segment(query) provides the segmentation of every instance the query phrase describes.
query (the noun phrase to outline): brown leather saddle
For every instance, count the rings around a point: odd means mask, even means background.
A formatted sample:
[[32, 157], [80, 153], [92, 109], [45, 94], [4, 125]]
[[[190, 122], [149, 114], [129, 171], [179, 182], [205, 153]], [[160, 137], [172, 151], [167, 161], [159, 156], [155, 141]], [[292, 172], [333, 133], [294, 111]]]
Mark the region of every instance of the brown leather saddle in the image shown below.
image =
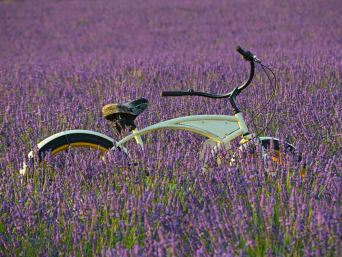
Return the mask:
[[105, 105], [102, 109], [102, 113], [107, 120], [115, 122], [114, 125], [119, 134], [127, 127], [131, 130], [135, 130], [136, 126], [134, 121], [137, 116], [145, 110], [148, 106], [148, 100], [144, 98], [141, 98], [128, 102], [124, 104], [117, 104], [119, 103]]

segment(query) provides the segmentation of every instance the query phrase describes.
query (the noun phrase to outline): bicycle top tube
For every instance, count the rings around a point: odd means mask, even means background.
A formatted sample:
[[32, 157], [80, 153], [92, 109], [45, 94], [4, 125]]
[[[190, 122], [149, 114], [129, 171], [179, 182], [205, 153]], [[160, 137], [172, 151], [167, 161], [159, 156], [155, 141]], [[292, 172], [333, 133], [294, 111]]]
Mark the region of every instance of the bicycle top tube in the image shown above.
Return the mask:
[[231, 92], [224, 94], [215, 94], [196, 91], [194, 91], [191, 89], [187, 91], [163, 91], [160, 96], [201, 96], [211, 98], [227, 98], [231, 97], [234, 92], [234, 96], [236, 96], [244, 89], [250, 84], [253, 79], [254, 75], [255, 67], [254, 62], [261, 63], [261, 61], [254, 55], [249, 51], [244, 51], [240, 46], [236, 46], [236, 50], [244, 57], [242, 58], [250, 63], [250, 73], [248, 78], [241, 86], [237, 87], [233, 90]]

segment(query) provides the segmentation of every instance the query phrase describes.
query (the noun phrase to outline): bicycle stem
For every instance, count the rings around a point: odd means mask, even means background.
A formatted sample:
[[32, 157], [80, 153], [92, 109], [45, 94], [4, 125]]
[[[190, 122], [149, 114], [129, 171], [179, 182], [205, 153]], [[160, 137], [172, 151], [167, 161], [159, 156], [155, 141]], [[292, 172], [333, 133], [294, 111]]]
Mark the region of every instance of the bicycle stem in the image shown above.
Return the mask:
[[229, 99], [231, 105], [233, 109], [235, 114], [240, 113], [240, 111], [235, 102], [235, 98], [240, 94], [242, 90], [246, 88], [251, 82], [253, 80], [255, 69], [254, 61], [253, 60], [248, 62], [250, 62], [250, 73], [248, 78], [244, 83], [244, 84], [239, 87], [236, 87], [233, 91], [228, 94], [230, 94]]
[[239, 92], [238, 88], [235, 88], [232, 94], [229, 98], [229, 100], [231, 104], [234, 111], [234, 114], [240, 113], [241, 112], [236, 105], [235, 101], [235, 97], [239, 94]]

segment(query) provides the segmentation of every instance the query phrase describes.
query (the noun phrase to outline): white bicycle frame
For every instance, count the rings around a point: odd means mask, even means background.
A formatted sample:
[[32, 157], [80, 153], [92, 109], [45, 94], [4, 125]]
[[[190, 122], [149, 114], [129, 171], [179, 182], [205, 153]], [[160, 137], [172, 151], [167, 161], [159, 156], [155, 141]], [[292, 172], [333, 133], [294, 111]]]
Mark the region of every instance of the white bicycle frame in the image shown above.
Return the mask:
[[244, 120], [241, 112], [233, 116], [221, 115], [198, 115], [181, 117], [168, 120], [152, 125], [140, 130], [135, 129], [132, 133], [116, 143], [116, 145], [110, 150], [114, 150], [120, 147], [128, 141], [134, 138], [143, 151], [144, 147], [141, 136], [153, 131], [167, 129], [189, 131], [209, 138], [209, 141], [203, 145], [200, 158], [202, 159], [205, 148], [208, 143], [211, 148], [213, 153], [217, 151], [221, 145], [229, 146], [229, 142], [235, 138], [241, 136], [246, 139], [250, 139], [252, 135], [248, 133], [248, 129]]

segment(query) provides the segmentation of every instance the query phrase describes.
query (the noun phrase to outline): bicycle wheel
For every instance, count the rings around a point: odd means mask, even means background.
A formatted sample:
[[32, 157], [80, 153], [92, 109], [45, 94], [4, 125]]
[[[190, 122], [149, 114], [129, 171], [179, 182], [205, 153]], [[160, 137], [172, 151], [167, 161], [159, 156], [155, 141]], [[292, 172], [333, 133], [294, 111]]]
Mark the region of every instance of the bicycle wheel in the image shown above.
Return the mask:
[[[257, 154], [256, 150], [258, 145], [261, 144], [262, 154], [263, 159], [265, 160], [269, 158], [274, 162], [278, 164], [284, 164], [284, 155], [292, 155], [299, 163], [302, 159], [301, 155], [296, 153], [296, 149], [292, 144], [285, 142], [281, 142], [279, 139], [271, 137], [260, 137], [256, 142], [251, 140], [247, 141], [240, 146], [237, 153], [232, 153], [232, 157], [228, 162], [230, 166], [236, 165], [236, 161], [240, 158], [239, 155], [242, 154], [244, 155], [248, 153], [252, 155], [252, 156], [256, 156]], [[200, 159], [202, 160], [204, 156], [205, 148], [206, 146], [210, 146], [213, 150], [217, 143], [210, 139], [204, 142], [202, 151], [200, 154]], [[221, 164], [225, 157], [216, 156], [216, 161], [218, 165], [222, 165]], [[302, 176], [304, 176], [306, 172], [305, 164], [301, 171]], [[228, 150], [231, 148], [228, 142], [224, 147]], [[209, 167], [205, 164], [205, 170]]]
[[[45, 139], [38, 144], [38, 162], [41, 163], [47, 153], [51, 151], [51, 155], [55, 155], [60, 152], [68, 150], [70, 148], [86, 148], [91, 149], [105, 153], [110, 150], [113, 146], [113, 139], [103, 134], [97, 132], [86, 130], [70, 130], [55, 134]], [[24, 161], [23, 166], [20, 170], [20, 174], [24, 175], [27, 169], [27, 165]], [[33, 161], [33, 152], [31, 151], [28, 155], [29, 162]], [[125, 148], [124, 150], [126, 153], [127, 151]]]
[[294, 155], [295, 153], [295, 147], [292, 145], [286, 142], [282, 143], [284, 144], [284, 149], [280, 149], [280, 144], [279, 139], [271, 137], [261, 137], [259, 139], [261, 143], [264, 159], [267, 155], [271, 155], [272, 160], [280, 164], [282, 163], [281, 156], [281, 154], [290, 154]]
[[[296, 153], [296, 151], [295, 147], [291, 144], [287, 142], [282, 142], [283, 148], [280, 147], [281, 144], [279, 139], [271, 137], [261, 137], [259, 138], [262, 144], [263, 156], [265, 160], [269, 155], [274, 162], [281, 165], [284, 164], [282, 159], [285, 154], [290, 154], [298, 163], [302, 161], [302, 157], [300, 153]], [[301, 168], [301, 176], [305, 177], [306, 173], [306, 165], [305, 162]]]
[[[285, 142], [281, 142], [279, 139], [271, 137], [260, 137], [257, 143], [252, 143], [249, 141], [241, 145], [239, 149], [242, 150], [243, 148], [249, 151], [250, 154], [254, 155], [256, 150], [257, 144], [261, 144], [262, 153], [263, 159], [270, 158], [275, 162], [281, 164], [282, 164], [282, 155], [286, 154], [290, 154], [294, 156], [296, 155], [295, 152], [295, 148], [292, 144]], [[299, 157], [298, 161], [302, 160]]]
[[271, 157], [274, 162], [278, 162], [280, 165], [282, 162], [282, 154], [288, 154], [292, 155], [299, 163], [302, 159], [302, 157], [300, 153], [296, 153], [296, 148], [291, 144], [287, 142], [281, 142], [279, 139], [271, 137], [260, 137], [259, 139], [262, 145], [263, 153], [266, 157], [271, 151]]

